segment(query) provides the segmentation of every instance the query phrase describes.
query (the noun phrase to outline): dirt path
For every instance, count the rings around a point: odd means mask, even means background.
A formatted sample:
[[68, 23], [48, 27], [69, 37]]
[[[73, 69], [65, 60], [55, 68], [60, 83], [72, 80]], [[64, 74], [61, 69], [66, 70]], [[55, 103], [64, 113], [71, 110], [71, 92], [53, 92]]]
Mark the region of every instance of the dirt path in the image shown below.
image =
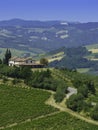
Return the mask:
[[50, 97], [45, 103], [59, 109], [61, 111], [66, 112], [72, 115], [73, 116], [74, 116], [80, 119], [85, 121], [86, 122], [91, 123], [95, 125], [98, 125], [98, 122], [90, 119], [88, 118], [86, 118], [82, 116], [77, 113], [72, 111], [66, 107], [65, 102], [66, 102], [66, 98], [64, 98], [64, 100], [60, 103], [56, 103], [53, 96], [53, 93]]

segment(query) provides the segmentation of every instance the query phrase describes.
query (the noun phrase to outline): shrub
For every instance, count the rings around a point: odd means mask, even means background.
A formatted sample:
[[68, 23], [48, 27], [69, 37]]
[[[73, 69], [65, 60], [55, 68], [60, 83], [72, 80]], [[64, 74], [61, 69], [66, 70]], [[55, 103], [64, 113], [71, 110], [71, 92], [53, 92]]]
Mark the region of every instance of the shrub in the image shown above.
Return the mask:
[[61, 79], [61, 81], [59, 81], [56, 91], [56, 93], [54, 97], [56, 101], [57, 102], [61, 102], [64, 98], [66, 94], [67, 90], [67, 85], [66, 87], [65, 81], [64, 83]]
[[84, 98], [83, 95], [79, 94], [75, 95], [75, 94], [71, 96], [70, 95], [69, 100], [68, 98], [66, 103], [68, 108], [72, 109], [74, 111], [78, 111], [78, 112], [82, 110], [83, 108], [84, 103], [83, 98]]
[[86, 85], [84, 85], [78, 88], [78, 93], [82, 94], [86, 99], [88, 96], [88, 89]]
[[4, 76], [3, 79], [3, 83], [6, 83], [8, 80], [8, 78]]
[[91, 114], [91, 118], [95, 120], [98, 120], [98, 103], [92, 111]]
[[12, 80], [12, 84], [14, 84], [14, 85], [18, 83], [20, 83], [20, 79], [19, 79], [16, 78]]

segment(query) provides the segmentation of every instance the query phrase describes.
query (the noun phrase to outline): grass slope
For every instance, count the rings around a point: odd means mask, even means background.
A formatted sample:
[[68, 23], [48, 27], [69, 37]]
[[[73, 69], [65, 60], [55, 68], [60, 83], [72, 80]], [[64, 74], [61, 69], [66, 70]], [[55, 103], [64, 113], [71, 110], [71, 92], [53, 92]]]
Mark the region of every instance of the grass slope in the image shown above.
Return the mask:
[[90, 68], [80, 68], [76, 70], [80, 73], [85, 73], [89, 72]]
[[[35, 56], [38, 54], [43, 53], [41, 54], [45, 53], [43, 50], [35, 48], [29, 48], [31, 49], [27, 51], [25, 50], [21, 50], [17, 49], [9, 48], [12, 54], [12, 56], [20, 56], [18, 57], [24, 56], [28, 54], [30, 55], [28, 56], [32, 56], [30, 57]], [[6, 48], [0, 48], [0, 58], [3, 58], [6, 51]]]
[[86, 50], [94, 49], [98, 49], [98, 44], [93, 44], [91, 45], [84, 46], [88, 49]]

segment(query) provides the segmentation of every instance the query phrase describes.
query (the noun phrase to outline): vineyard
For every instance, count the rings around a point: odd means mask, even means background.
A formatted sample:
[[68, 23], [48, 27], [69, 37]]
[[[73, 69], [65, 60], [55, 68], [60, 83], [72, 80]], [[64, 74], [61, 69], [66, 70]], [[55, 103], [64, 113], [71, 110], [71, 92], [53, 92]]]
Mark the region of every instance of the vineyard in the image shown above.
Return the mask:
[[7, 126], [13, 123], [16, 123], [24, 121], [28, 119], [31, 119], [48, 114], [57, 111], [56, 109], [50, 106], [44, 104], [45, 101], [49, 98], [50, 94], [47, 92], [42, 91], [40, 90], [30, 89], [15, 87], [4, 85], [0, 85], [0, 127]]
[[5, 129], [6, 130], [98, 130], [98, 126], [94, 125], [91, 124], [76, 118], [65, 112], [63, 112], [47, 117], [32, 121], [31, 122], [23, 123], [14, 127]]

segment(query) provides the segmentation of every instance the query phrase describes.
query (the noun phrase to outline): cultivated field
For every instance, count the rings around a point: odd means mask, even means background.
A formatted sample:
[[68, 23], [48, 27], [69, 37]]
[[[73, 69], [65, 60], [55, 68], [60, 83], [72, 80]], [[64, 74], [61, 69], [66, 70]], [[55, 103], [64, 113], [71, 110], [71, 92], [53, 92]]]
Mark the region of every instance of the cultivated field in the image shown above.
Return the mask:
[[46, 105], [45, 106], [45, 101], [49, 98], [50, 94], [41, 90], [30, 89], [24, 88], [15, 87], [3, 85], [0, 85], [0, 128], [4, 126], [7, 126], [11, 124], [21, 122], [29, 119], [33, 119], [39, 117], [39, 116], [43, 116], [47, 114], [53, 113], [54, 112], [58, 110], [50, 106]]
[[51, 116], [42, 118], [40, 119], [25, 123], [23, 123], [14, 127], [5, 129], [6, 130], [98, 130], [98, 126], [90, 124], [86, 122], [76, 118], [77, 117], [72, 116], [69, 114], [65, 112], [62, 112]]
[[98, 49], [96, 48], [94, 49], [89, 49], [89, 51], [91, 51], [93, 53], [98, 53]]

